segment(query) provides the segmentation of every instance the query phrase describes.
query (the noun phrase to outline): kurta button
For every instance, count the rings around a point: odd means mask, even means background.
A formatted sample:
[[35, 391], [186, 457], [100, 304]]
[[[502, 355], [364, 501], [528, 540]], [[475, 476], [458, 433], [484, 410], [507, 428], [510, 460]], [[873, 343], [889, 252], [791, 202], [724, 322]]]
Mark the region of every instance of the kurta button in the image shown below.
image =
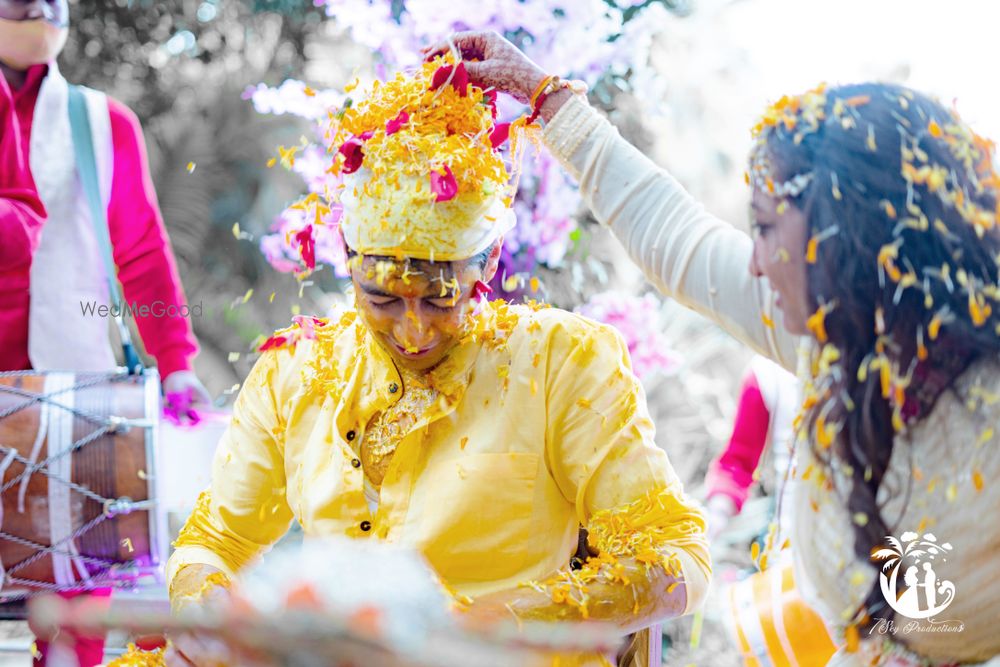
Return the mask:
[[363, 531], [367, 532], [371, 530], [372, 525], [370, 521], [366, 520], [365, 520], [360, 523], [360, 529]]
[[399, 389], [399, 385], [396, 383], [391, 383], [388, 388], [390, 393], [393, 394], [397, 393]]
[[355, 458], [351, 460], [351, 465], [355, 468], [360, 468], [361, 466], [361, 462], [359, 459]]
[[356, 434], [354, 430], [351, 430], [346, 433], [346, 437], [347, 441], [352, 441], [356, 438]]

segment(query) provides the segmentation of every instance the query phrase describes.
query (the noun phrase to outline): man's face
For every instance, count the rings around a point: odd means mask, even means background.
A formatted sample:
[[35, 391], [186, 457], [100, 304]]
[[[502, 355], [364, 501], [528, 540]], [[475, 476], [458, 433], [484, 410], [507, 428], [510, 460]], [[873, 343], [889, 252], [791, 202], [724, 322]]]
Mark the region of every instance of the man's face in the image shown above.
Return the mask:
[[477, 280], [488, 281], [495, 272], [499, 249], [498, 245], [485, 268], [469, 261], [432, 264], [428, 262], [394, 261], [373, 257], [364, 257], [352, 263], [351, 276], [355, 291], [357, 308], [367, 326], [379, 343], [399, 365], [413, 371], [429, 370], [441, 362], [462, 336], [465, 324], [473, 305], [474, 286]]
[[43, 20], [59, 28], [68, 27], [69, 12], [66, 0], [0, 0], [0, 18], [12, 21], [20, 21]]

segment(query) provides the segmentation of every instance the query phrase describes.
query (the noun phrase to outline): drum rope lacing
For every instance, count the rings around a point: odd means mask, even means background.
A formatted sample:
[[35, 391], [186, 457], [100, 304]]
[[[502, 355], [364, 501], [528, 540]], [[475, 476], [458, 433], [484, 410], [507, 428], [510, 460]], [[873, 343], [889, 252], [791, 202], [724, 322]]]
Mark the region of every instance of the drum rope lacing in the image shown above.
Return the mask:
[[[85, 587], [98, 587], [101, 582], [116, 581], [112, 571], [117, 568], [128, 568], [136, 562], [119, 563], [106, 559], [74, 553], [60, 547], [73, 541], [116, 514], [150, 508], [153, 502], [104, 497], [83, 486], [48, 472], [48, 466], [62, 457], [78, 451], [90, 443], [106, 435], [113, 435], [133, 425], [145, 425], [145, 421], [129, 420], [114, 416], [105, 417], [74, 407], [69, 407], [50, 399], [54, 396], [99, 385], [109, 381], [128, 381], [131, 377], [123, 372], [110, 376], [103, 374], [48, 394], [41, 394], [0, 384], [0, 394], [14, 395], [28, 400], [0, 411], [0, 420], [38, 403], [49, 403], [99, 427], [61, 452], [38, 462], [32, 461], [0, 443], [0, 450], [5, 451], [12, 460], [21, 463], [26, 467], [21, 473], [0, 488], [0, 495], [34, 473], [40, 471], [50, 480], [66, 486], [81, 495], [102, 505], [103, 509], [101, 513], [66, 537], [48, 546], [0, 530], [0, 538], [36, 550], [33, 555], [7, 568], [0, 569], [3, 579], [0, 588], [6, 583], [25, 585], [42, 590], [31, 592], [27, 591], [4, 595], [5, 600], [29, 598], [46, 591], [64, 590], [67, 586], [10, 576], [50, 553], [65, 556], [100, 569], [85, 582], [79, 582]], [[2, 371], [0, 378], [34, 376], [36, 371]]]

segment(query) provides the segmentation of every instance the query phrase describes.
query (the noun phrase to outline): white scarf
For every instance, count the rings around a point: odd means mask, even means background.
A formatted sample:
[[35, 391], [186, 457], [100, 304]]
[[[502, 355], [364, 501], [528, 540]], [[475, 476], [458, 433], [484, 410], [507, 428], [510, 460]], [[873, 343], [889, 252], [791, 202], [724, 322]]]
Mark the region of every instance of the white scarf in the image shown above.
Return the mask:
[[[102, 262], [90, 212], [77, 170], [68, 110], [68, 84], [53, 62], [41, 87], [35, 107], [30, 142], [30, 167], [47, 216], [38, 248], [34, 255], [30, 274], [29, 357], [35, 370], [107, 371], [116, 367], [109, 336], [111, 321], [107, 318], [83, 314], [81, 304], [110, 305], [106, 273]], [[107, 98], [96, 90], [84, 89], [90, 117], [101, 196], [106, 208], [109, 202], [113, 172], [113, 147]]]

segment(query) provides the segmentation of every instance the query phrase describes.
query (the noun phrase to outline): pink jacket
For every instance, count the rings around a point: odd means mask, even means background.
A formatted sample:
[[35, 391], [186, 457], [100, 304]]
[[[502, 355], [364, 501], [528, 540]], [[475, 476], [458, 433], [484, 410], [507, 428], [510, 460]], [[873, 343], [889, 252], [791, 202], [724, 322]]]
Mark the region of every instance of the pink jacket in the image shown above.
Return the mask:
[[[0, 75], [0, 370], [30, 369], [28, 350], [29, 275], [32, 255], [37, 247], [45, 214], [30, 171], [28, 154], [35, 103], [48, 68], [44, 65], [30, 68], [25, 86], [13, 92]], [[133, 112], [117, 101], [108, 99], [114, 155], [113, 176], [108, 218], [114, 257], [125, 302], [141, 304], [182, 305], [186, 302], [149, 173], [146, 151], [140, 124]], [[140, 318], [137, 322], [145, 349], [156, 359], [162, 378], [178, 370], [190, 370], [198, 348], [188, 319], [180, 318]]]

